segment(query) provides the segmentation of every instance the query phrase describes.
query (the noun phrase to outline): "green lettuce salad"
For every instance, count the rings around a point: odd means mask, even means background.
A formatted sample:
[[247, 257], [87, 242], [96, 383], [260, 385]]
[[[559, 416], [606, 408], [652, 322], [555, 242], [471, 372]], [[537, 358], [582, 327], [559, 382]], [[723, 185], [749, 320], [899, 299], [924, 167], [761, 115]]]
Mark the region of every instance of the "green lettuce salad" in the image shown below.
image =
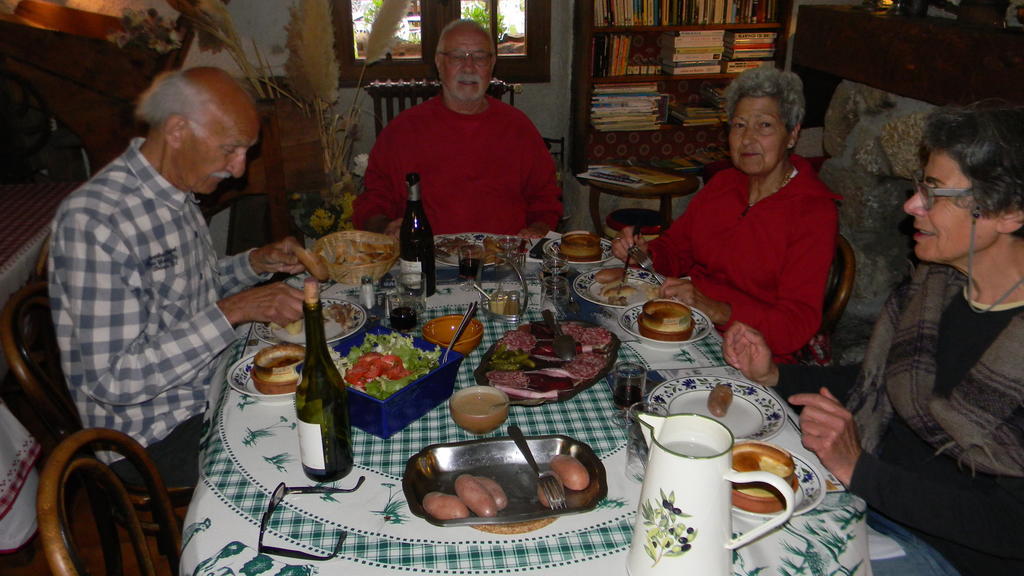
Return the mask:
[[365, 380], [365, 386], [354, 386], [375, 398], [384, 399], [438, 367], [441, 349], [423, 350], [416, 347], [412, 337], [392, 332], [381, 334], [366, 334], [363, 343], [350, 349], [346, 356], [336, 358], [336, 365], [349, 386], [353, 386], [349, 372], [365, 354], [376, 353], [387, 356], [397, 356], [401, 361], [402, 365], [407, 373], [396, 379], [388, 378], [385, 373]]

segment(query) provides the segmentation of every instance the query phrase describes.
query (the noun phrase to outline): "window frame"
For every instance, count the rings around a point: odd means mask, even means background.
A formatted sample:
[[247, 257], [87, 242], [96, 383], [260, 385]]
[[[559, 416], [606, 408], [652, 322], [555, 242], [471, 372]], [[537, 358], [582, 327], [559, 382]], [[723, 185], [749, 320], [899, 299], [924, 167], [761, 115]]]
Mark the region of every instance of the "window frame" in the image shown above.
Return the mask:
[[[459, 18], [461, 3], [457, 0], [421, 0], [421, 41], [423, 57], [418, 60], [383, 60], [363, 69], [363, 61], [356, 59], [351, 48], [354, 44], [353, 29], [351, 17], [352, 5], [351, 0], [333, 0], [333, 13], [336, 56], [339, 64], [341, 85], [348, 87], [356, 86], [361, 74], [363, 83], [375, 80], [438, 78], [433, 58], [441, 29], [450, 21]], [[528, 41], [528, 54], [524, 56], [510, 55], [499, 55], [494, 68], [494, 77], [509, 82], [550, 82], [551, 24], [551, 0], [525, 0], [527, 4], [526, 17], [526, 33]], [[496, 28], [496, 12], [491, 10], [491, 29], [493, 38]]]

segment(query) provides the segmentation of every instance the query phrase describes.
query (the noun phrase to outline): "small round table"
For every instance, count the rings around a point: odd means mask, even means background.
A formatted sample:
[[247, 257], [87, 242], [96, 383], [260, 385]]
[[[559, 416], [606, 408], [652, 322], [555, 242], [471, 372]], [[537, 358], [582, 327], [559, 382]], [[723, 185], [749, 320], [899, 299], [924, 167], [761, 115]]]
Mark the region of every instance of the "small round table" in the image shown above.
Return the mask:
[[664, 184], [648, 185], [637, 187], [631, 187], [592, 180], [585, 181], [590, 186], [589, 197], [589, 204], [590, 212], [595, 231], [600, 235], [604, 229], [600, 209], [600, 198], [603, 193], [621, 197], [643, 199], [658, 199], [663, 229], [667, 228], [672, 222], [672, 199], [694, 193], [699, 189], [699, 181], [697, 177], [688, 176], [681, 180]]

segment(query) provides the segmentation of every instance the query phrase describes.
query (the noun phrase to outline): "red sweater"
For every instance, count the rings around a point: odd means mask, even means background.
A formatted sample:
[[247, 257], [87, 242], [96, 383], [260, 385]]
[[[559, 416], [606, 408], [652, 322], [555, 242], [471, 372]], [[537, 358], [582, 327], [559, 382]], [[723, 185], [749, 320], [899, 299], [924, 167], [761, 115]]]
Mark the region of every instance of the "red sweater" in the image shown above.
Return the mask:
[[392, 220], [403, 216], [407, 197], [405, 175], [416, 171], [421, 176], [421, 193], [427, 216], [435, 234], [470, 232], [515, 234], [533, 222], [544, 221], [554, 230], [563, 211], [553, 161], [537, 129], [521, 111], [490, 97], [488, 110], [480, 114], [466, 115], [448, 110], [439, 96], [405, 111], [388, 124], [378, 137], [371, 153], [364, 181], [366, 190], [354, 200], [354, 223], [356, 228], [364, 229], [369, 218], [381, 214]]
[[819, 180], [808, 161], [793, 155], [791, 161], [799, 173], [783, 189], [748, 208], [748, 176], [734, 168], [718, 173], [693, 199], [682, 216], [674, 222], [668, 231], [650, 243], [649, 248], [656, 270], [670, 276], [690, 276], [696, 288], [712, 299], [730, 303], [732, 310], [731, 321], [742, 321], [763, 333], [777, 361], [791, 361], [790, 355], [807, 343], [820, 326], [826, 280], [835, 249], [838, 223], [836, 200], [840, 199]]

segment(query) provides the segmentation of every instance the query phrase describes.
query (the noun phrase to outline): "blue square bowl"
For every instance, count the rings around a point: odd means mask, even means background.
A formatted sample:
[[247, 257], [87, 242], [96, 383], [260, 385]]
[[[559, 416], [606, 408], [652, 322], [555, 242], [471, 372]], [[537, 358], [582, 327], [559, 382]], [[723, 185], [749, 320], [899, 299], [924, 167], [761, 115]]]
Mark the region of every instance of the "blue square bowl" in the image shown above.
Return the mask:
[[[352, 425], [375, 436], [386, 439], [398, 432], [452, 396], [458, 371], [464, 356], [453, 349], [444, 364], [383, 400], [378, 399], [359, 390], [348, 387], [348, 396], [350, 420]], [[354, 337], [338, 341], [334, 347], [342, 356], [346, 356], [351, 348], [363, 344], [365, 332]], [[418, 337], [413, 337], [414, 345], [421, 350], [443, 349]], [[365, 331], [372, 334], [385, 334], [393, 331], [378, 327]]]

